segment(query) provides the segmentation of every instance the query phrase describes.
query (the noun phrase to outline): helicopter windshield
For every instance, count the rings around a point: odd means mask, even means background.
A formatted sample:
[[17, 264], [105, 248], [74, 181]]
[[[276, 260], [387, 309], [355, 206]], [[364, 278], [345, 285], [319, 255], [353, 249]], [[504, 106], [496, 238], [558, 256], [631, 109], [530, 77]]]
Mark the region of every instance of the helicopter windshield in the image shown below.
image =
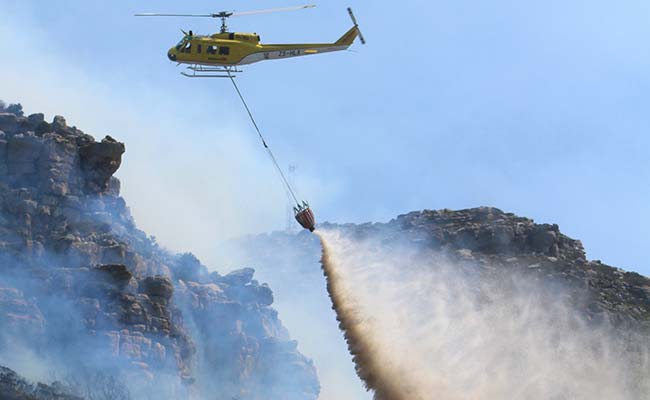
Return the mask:
[[179, 50], [184, 47], [185, 43], [187, 42], [187, 38], [185, 37], [183, 37], [178, 43], [175, 47], [178, 51]]

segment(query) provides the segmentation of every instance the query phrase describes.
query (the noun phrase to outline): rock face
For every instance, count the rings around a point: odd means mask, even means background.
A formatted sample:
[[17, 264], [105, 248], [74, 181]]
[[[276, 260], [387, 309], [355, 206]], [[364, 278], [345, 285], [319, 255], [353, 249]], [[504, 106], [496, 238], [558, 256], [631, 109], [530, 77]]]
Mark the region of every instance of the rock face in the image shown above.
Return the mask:
[[[211, 398], [268, 399], [316, 399], [320, 390], [313, 363], [300, 354], [272, 308], [273, 295], [268, 286], [257, 282], [252, 269], [239, 270], [224, 276], [207, 270], [192, 254], [176, 255], [164, 251], [145, 233], [137, 229], [124, 200], [119, 195], [119, 182], [113, 175], [120, 166], [125, 146], [108, 136], [99, 143], [58, 116], [50, 123], [45, 122], [42, 113], [25, 117], [10, 113], [0, 113], [0, 291], [0, 361], [19, 358], [20, 348], [33, 351], [42, 366], [63, 375], [55, 378], [74, 382], [77, 387], [88, 386], [88, 371], [99, 371], [116, 379], [128, 389], [132, 398], [205, 398], [207, 392]], [[59, 398], [34, 396], [24, 398]]]
[[411, 212], [385, 224], [364, 225], [353, 228], [356, 235], [377, 235], [387, 241], [403, 240], [446, 252], [453, 258], [489, 271], [510, 271], [524, 274], [536, 279], [559, 283], [572, 289], [572, 293], [580, 293], [582, 311], [591, 319], [600, 319], [604, 316], [616, 324], [633, 326], [650, 337], [650, 279], [639, 274], [606, 265], [598, 261], [588, 261], [582, 243], [562, 234], [557, 225], [537, 224], [532, 220], [489, 207], [455, 211], [450, 210]]
[[[424, 210], [401, 215], [387, 223], [347, 224], [320, 224], [319, 230], [340, 230], [342, 237], [359, 239], [359, 243], [370, 242], [374, 245], [381, 243], [381, 249], [415, 249], [424, 256], [439, 255], [470, 277], [467, 281], [479, 288], [487, 282], [503, 282], [520, 275], [533, 282], [535, 287], [549, 288], [552, 297], [561, 292], [559, 300], [568, 302], [584, 320], [598, 327], [606, 326], [611, 328], [615, 337], [623, 341], [627, 349], [642, 356], [650, 351], [650, 279], [633, 272], [629, 272], [588, 259], [581, 243], [562, 234], [557, 225], [543, 224], [489, 207], [461, 210]], [[285, 318], [289, 328], [301, 343], [306, 338], [298, 328], [304, 324], [313, 328], [304, 335], [313, 335], [315, 331], [325, 331], [336, 322], [333, 316], [326, 318], [331, 304], [326, 295], [319, 263], [321, 250], [318, 238], [305, 232], [294, 234], [276, 232], [235, 240], [228, 248], [229, 254], [240, 254], [231, 262], [256, 265], [258, 274], [276, 289], [276, 306], [284, 316], [296, 307], [294, 298], [301, 298], [300, 307], [305, 309], [297, 326]], [[316, 365], [344, 365], [347, 360], [331, 351], [319, 353], [313, 349], [306, 349], [313, 355]], [[336, 381], [327, 381], [331, 376], [323, 373], [323, 387], [327, 388], [342, 382], [357, 382], [351, 367], [348, 375]], [[345, 347], [339, 334], [322, 337], [332, 348]], [[285, 293], [291, 293], [292, 298], [285, 297]]]
[[[570, 238], [561, 233], [557, 224], [537, 224], [532, 220], [490, 207], [482, 207], [464, 210], [424, 210], [401, 215], [387, 223], [345, 224], [320, 224], [321, 229], [336, 229], [344, 231], [347, 235], [360, 239], [371, 238], [388, 246], [404, 244], [447, 254], [451, 259], [478, 266], [480, 270], [516, 272], [551, 281], [566, 284], [585, 295], [588, 300], [584, 305], [584, 312], [596, 319], [605, 312], [613, 321], [624, 322], [640, 327], [650, 336], [650, 279], [634, 272], [629, 272], [604, 264], [597, 260], [588, 260], [581, 242]], [[238, 243], [242, 256], [237, 262], [256, 264], [266, 259], [274, 266], [274, 274], [282, 276], [273, 285], [285, 281], [292, 286], [290, 275], [299, 269], [303, 272], [318, 273], [317, 265], [292, 266], [292, 271], [284, 271], [281, 260], [273, 259], [273, 253], [281, 254], [283, 259], [294, 253], [296, 259], [316, 260], [320, 247], [316, 238], [302, 233], [295, 235], [277, 232], [270, 234], [248, 237]], [[262, 265], [260, 272], [266, 272]]]

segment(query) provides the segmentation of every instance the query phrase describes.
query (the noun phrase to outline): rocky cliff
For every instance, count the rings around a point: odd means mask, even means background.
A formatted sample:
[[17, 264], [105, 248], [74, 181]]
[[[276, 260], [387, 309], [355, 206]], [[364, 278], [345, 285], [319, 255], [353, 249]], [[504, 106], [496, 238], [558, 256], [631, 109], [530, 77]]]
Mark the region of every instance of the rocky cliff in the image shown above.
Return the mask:
[[[455, 273], [463, 274], [462, 282], [478, 291], [489, 290], [473, 297], [488, 303], [523, 281], [528, 284], [518, 286], [545, 290], [543, 298], [570, 306], [580, 320], [601, 332], [608, 332], [642, 365], [650, 352], [650, 279], [637, 273], [625, 271], [588, 258], [580, 241], [567, 237], [553, 224], [537, 224], [533, 220], [488, 207], [461, 210], [424, 210], [401, 215], [386, 223], [348, 224], [321, 224], [319, 229], [340, 232], [341, 236], [360, 244], [372, 243], [369, 247], [399, 254], [406, 248], [420, 260], [432, 260], [418, 263], [436, 269], [441, 265], [453, 266]], [[256, 265], [258, 273], [277, 289], [277, 306], [285, 316], [296, 306], [285, 295], [289, 290], [291, 295], [301, 299], [301, 307], [307, 309], [297, 320], [285, 319], [288, 326], [301, 342], [312, 332], [299, 330], [301, 325], [310, 325], [312, 331], [325, 331], [336, 322], [329, 311], [331, 304], [324, 294], [325, 290], [319, 264], [320, 244], [313, 235], [277, 232], [244, 238], [228, 245], [234, 263], [250, 263]], [[313, 355], [316, 365], [351, 365], [348, 356], [308, 348], [308, 352]], [[354, 370], [349, 366], [345, 376], [332, 377], [325, 373], [321, 374], [324, 391], [336, 384], [355, 382]], [[331, 333], [320, 341], [335, 349], [344, 347], [340, 333]], [[640, 392], [650, 393], [650, 379], [640, 377], [645, 386]]]
[[125, 145], [108, 136], [99, 142], [75, 127], [70, 127], [62, 116], [46, 123], [42, 114], [0, 113], [0, 363], [34, 379], [62, 381], [72, 394], [87, 398], [116, 398], [97, 392], [108, 385], [121, 386], [123, 398], [173, 398], [314, 399], [318, 396], [319, 384], [312, 361], [301, 355], [272, 307], [273, 294], [269, 287], [255, 280], [253, 269], [236, 270], [225, 276], [209, 271], [191, 254], [173, 254], [160, 248], [151, 237], [137, 229], [124, 200], [119, 194], [120, 183], [113, 175], [120, 166]]
[[447, 254], [452, 259], [466, 265], [474, 266], [485, 273], [505, 271], [525, 275], [535, 279], [568, 287], [574, 295], [582, 300], [581, 307], [589, 319], [597, 320], [605, 317], [616, 324], [630, 324], [650, 335], [650, 279], [633, 272], [629, 272], [595, 261], [588, 260], [581, 242], [563, 235], [556, 224], [536, 224], [533, 220], [507, 213], [495, 208], [483, 207], [456, 211], [446, 210], [434, 211], [428, 210], [402, 215], [386, 224], [370, 224], [344, 227], [360, 238], [373, 236], [388, 245], [400, 242], [406, 242]]
[[[361, 240], [370, 239], [380, 242], [387, 247], [403, 244], [417, 247], [425, 251], [435, 251], [463, 264], [476, 266], [479, 271], [521, 273], [542, 280], [557, 282], [572, 288], [585, 301], [583, 310], [592, 320], [604, 316], [619, 324], [632, 324], [650, 336], [650, 279], [639, 274], [604, 264], [598, 260], [588, 260], [581, 242], [563, 235], [556, 224], [537, 224], [532, 220], [490, 207], [481, 207], [464, 210], [428, 210], [412, 212], [398, 217], [386, 223], [346, 224], [322, 224], [320, 228], [341, 230], [348, 236]], [[253, 263], [261, 266], [259, 273], [266, 274], [265, 259], [274, 266], [274, 274], [279, 276], [276, 283], [292, 285], [290, 276], [297, 271], [307, 274], [319, 274], [318, 267], [307, 262], [284, 270], [281, 261], [274, 258], [273, 254], [279, 254], [283, 258], [293, 254], [296, 260], [316, 261], [320, 247], [317, 239], [302, 233], [296, 235], [277, 232], [247, 238], [232, 244], [241, 250], [236, 262]]]

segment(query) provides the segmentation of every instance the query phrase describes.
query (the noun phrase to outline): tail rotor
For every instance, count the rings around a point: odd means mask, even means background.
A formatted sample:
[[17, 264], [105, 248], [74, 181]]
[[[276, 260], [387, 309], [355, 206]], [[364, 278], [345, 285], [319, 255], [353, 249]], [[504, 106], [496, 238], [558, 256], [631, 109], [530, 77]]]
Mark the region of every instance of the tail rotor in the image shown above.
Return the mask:
[[357, 29], [359, 38], [362, 44], [366, 44], [365, 38], [363, 36], [358, 26], [357, 20], [356, 19], [351, 8], [349, 7], [348, 6], [347, 10], [351, 19], [353, 23]]

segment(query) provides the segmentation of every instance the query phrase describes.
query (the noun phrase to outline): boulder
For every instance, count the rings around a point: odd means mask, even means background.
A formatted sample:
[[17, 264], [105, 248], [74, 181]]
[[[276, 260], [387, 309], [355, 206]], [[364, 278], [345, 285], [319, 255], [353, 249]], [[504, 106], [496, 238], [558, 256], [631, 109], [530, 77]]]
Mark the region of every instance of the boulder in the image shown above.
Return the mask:
[[63, 133], [65, 132], [67, 128], [67, 124], [66, 119], [62, 116], [58, 115], [54, 117], [52, 124], [52, 126], [55, 132], [59, 133]]
[[15, 114], [11, 113], [0, 113], [0, 129], [6, 133], [15, 133], [18, 128], [18, 118]]
[[27, 119], [29, 123], [32, 128], [36, 128], [38, 126], [43, 122], [44, 122], [44, 114], [42, 113], [36, 113], [28, 116]]
[[225, 276], [221, 278], [221, 282], [234, 286], [243, 286], [251, 282], [255, 272], [254, 268], [245, 268], [237, 270], [231, 272]]
[[102, 253], [102, 263], [109, 264], [120, 264], [124, 262], [126, 257], [126, 246], [122, 244], [116, 244], [103, 248]]
[[140, 282], [141, 291], [151, 297], [156, 297], [168, 300], [173, 296], [174, 289], [172, 284], [169, 278], [162, 276], [156, 276], [152, 277], [147, 277]]
[[204, 275], [207, 275], [207, 268], [201, 264], [199, 260], [191, 253], [186, 253], [177, 258], [176, 262], [172, 265], [171, 271], [175, 280], [192, 281], [200, 282]]
[[102, 265], [96, 268], [97, 271], [108, 276], [119, 288], [123, 288], [128, 285], [133, 276], [129, 271], [125, 265], [117, 264], [109, 264], [105, 265]]
[[50, 124], [44, 121], [38, 124], [34, 129], [36, 135], [40, 136], [46, 133], [54, 132], [54, 127]]
[[545, 254], [550, 252], [552, 247], [556, 244], [558, 238], [556, 232], [550, 230], [544, 229], [547, 227], [541, 226], [535, 229], [528, 237], [528, 240], [532, 249], [537, 252]]
[[116, 141], [108, 135], [100, 143], [94, 142], [89, 143], [82, 146], [79, 151], [81, 166], [83, 172], [86, 180], [86, 191], [93, 193], [100, 193], [105, 191], [108, 187], [109, 181], [111, 177], [119, 168], [121, 164], [121, 157], [125, 150], [124, 144]]

